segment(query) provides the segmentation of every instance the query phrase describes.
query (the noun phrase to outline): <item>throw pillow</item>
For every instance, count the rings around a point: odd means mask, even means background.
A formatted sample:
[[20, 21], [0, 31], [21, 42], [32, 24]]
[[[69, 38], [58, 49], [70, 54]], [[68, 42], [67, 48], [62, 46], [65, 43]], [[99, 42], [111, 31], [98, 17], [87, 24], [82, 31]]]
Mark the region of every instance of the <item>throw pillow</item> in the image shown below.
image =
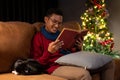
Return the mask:
[[103, 55], [99, 53], [96, 53], [84, 51], [79, 51], [81, 52], [77, 52], [69, 54], [68, 54], [57, 59], [55, 62], [61, 65], [67, 65], [78, 66], [83, 67], [90, 70], [94, 70], [99, 68], [103, 66], [111, 61], [112, 61], [112, 57], [111, 57], [107, 55]]

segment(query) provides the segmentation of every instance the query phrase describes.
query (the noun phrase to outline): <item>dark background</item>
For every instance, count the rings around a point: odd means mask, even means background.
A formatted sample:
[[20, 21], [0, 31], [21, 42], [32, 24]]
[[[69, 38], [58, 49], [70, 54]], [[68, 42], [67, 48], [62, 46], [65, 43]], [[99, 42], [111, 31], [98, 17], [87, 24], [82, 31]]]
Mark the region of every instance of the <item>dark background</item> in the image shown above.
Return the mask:
[[32, 23], [38, 21], [43, 21], [43, 19], [44, 15], [48, 8], [51, 8], [58, 7], [58, 0], [0, 0], [0, 21], [24, 21]]

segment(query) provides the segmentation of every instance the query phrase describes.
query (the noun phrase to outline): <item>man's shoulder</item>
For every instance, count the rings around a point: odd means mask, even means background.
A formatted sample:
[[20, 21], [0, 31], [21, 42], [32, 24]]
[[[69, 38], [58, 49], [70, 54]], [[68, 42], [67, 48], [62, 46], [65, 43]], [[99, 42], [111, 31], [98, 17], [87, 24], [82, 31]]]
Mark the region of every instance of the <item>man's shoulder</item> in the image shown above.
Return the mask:
[[34, 37], [42, 37], [44, 35], [39, 31], [35, 33]]

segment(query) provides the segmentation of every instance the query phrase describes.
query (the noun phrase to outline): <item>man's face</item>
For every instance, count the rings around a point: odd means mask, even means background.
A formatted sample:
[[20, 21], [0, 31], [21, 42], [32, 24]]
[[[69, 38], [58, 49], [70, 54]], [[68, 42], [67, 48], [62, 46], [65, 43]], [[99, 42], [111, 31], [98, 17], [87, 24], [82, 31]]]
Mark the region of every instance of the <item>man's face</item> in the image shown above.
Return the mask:
[[44, 21], [45, 19], [45, 28], [48, 32], [52, 33], [56, 33], [56, 32], [62, 24], [63, 18], [61, 15], [53, 14], [49, 17], [45, 17]]

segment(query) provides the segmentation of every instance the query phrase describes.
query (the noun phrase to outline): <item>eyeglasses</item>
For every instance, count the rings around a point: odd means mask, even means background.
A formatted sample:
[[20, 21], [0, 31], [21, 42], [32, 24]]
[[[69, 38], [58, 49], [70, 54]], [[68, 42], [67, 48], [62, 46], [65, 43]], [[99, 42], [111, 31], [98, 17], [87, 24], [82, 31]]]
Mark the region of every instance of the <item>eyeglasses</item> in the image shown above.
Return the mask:
[[62, 24], [62, 22], [60, 22], [54, 19], [50, 18], [49, 18], [55, 26], [57, 23], [60, 27]]

